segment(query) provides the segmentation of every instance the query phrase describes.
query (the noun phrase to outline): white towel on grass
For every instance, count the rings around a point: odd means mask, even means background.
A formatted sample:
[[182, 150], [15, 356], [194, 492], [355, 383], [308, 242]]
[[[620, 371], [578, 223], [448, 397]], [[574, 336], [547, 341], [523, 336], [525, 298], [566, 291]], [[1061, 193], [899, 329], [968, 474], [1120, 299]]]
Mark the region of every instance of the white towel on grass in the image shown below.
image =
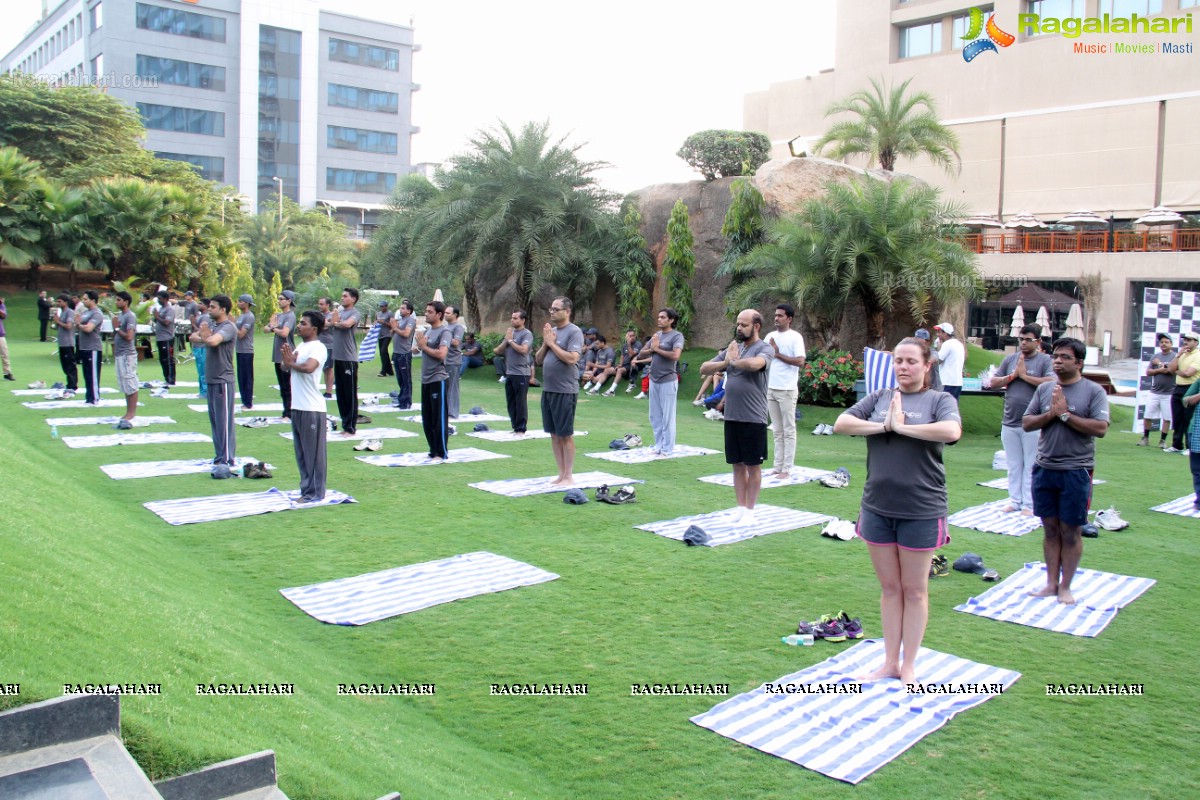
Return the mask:
[[574, 488], [583, 489], [596, 488], [602, 485], [619, 486], [637, 483], [644, 483], [644, 481], [625, 478], [598, 471], [596, 472], [577, 473], [573, 475], [574, 484], [569, 486], [552, 485], [557, 476], [551, 476], [522, 479], [494, 480], [468, 484], [473, 488], [508, 497], [520, 497], [568, 491]]
[[[18, 389], [12, 390], [12, 394], [16, 396], [38, 396], [45, 397], [52, 392], [62, 391], [48, 388], [38, 389]], [[98, 393], [105, 394], [117, 394], [119, 390], [109, 387], [101, 387]], [[83, 387], [75, 391], [78, 396], [82, 396], [84, 392]]]
[[209, 435], [196, 432], [155, 432], [130, 434], [126, 433], [92, 436], [65, 436], [60, 440], [70, 448], [93, 448], [115, 446], [190, 443], [212, 443]]
[[[23, 402], [22, 405], [28, 408], [38, 410], [78, 409], [93, 408], [126, 408], [126, 401], [122, 399], [101, 399], [95, 404], [89, 406], [84, 399], [72, 399], [68, 400], [60, 400], [33, 402]], [[77, 398], [82, 397], [82, 391], [76, 394]], [[144, 406], [139, 401], [136, 406]]]
[[[820, 693], [812, 688], [840, 684], [859, 686], [854, 677], [880, 667], [883, 657], [883, 640], [869, 638], [817, 664], [782, 677], [720, 703], [708, 711], [691, 718], [694, 723], [726, 737], [842, 781], [855, 785], [959, 714], [996, 696], [995, 691], [948, 691], [960, 687], [994, 687], [1006, 691], [1021, 677], [1019, 673], [921, 647], [915, 670], [922, 686], [946, 686], [946, 691], [909, 692], [898, 679], [861, 683], [861, 691]], [[808, 686], [810, 690], [796, 689], [787, 694], [787, 687]]]
[[[359, 460], [372, 465], [387, 467], [411, 467], [436, 465], [427, 453], [421, 452], [409, 452], [411, 453], [385, 454], [355, 457]], [[436, 464], [453, 463], [460, 463], [507, 458], [512, 456], [499, 454], [475, 448], [450, 449], [447, 459]]]
[[415, 403], [410, 408], [404, 409], [388, 404], [381, 405], [373, 404], [361, 404], [358, 410], [360, 414], [365, 414], [370, 415], [374, 414], [397, 413], [411, 414], [413, 410], [420, 411], [420, 403]]
[[286, 491], [272, 488], [264, 492], [237, 494], [148, 502], [143, 505], [171, 525], [179, 525], [231, 519], [273, 512], [337, 505], [356, 502], [351, 496], [329, 489], [324, 499], [313, 503], [300, 503], [300, 491]]
[[[761, 480], [761, 489], [798, 485], [817, 480], [826, 475], [830, 475], [834, 471], [794, 466], [786, 479], [776, 477], [764, 469]], [[704, 482], [729, 487], [734, 485], [732, 473], [723, 473], [717, 475], [701, 477], [697, 480]]]
[[[1007, 491], [1009, 487], [1008, 484], [1008, 477], [1004, 478], [1000, 478], [984, 482], [978, 482], [977, 485], [987, 488], [997, 489]], [[1100, 485], [1105, 483], [1105, 481], [1100, 479], [1093, 479], [1093, 485]]]
[[[523, 434], [518, 434], [512, 431], [489, 430], [480, 432], [468, 431], [465, 435], [494, 442], [516, 442], [528, 440], [545, 439], [551, 438], [549, 434], [541, 430], [530, 430]], [[576, 430], [573, 437], [587, 436], [589, 432]]]
[[[116, 425], [121, 418], [116, 416], [103, 416], [99, 417], [57, 417], [45, 419], [46, 424], [56, 427], [66, 427], [90, 425]], [[132, 422], [133, 427], [143, 427], [155, 424], [177, 424], [171, 417], [157, 416], [143, 416], [135, 418]]]
[[201, 399], [205, 396], [195, 392], [181, 392], [169, 391], [168, 393], [156, 395], [151, 393], [153, 390], [142, 389], [141, 392], [148, 394], [154, 399], [183, 400], [192, 400]]
[[[327, 443], [344, 442], [354, 442], [374, 439], [415, 438], [418, 434], [407, 430], [392, 428], [373, 428], [369, 429], [361, 429], [351, 436], [344, 436], [340, 431], [327, 433]], [[294, 435], [290, 430], [279, 435], [291, 441]]]
[[955, 610], [988, 618], [1089, 638], [1098, 636], [1123, 607], [1127, 605], [1155, 584], [1155, 580], [1079, 568], [1072, 581], [1071, 591], [1077, 602], [1073, 605], [1060, 604], [1055, 597], [1030, 597], [1027, 592], [1041, 589], [1048, 583], [1045, 563], [1026, 563], [1023, 568], [978, 596], [970, 598], [966, 603], [956, 606]]
[[[290, 419], [286, 420], [281, 417], [263, 417], [266, 421], [267, 426], [274, 425], [291, 425]], [[252, 426], [249, 424], [252, 420], [259, 419], [259, 417], [244, 416], [246, 417], [234, 417], [235, 424], [245, 427], [260, 427], [258, 426]]]
[[1041, 519], [1036, 516], [1027, 516], [1017, 512], [1004, 513], [1002, 509], [1009, 505], [1007, 500], [1000, 500], [964, 509], [949, 516], [947, 520], [950, 525], [987, 532], [1013, 536], [1023, 536], [1041, 527]]
[[1190, 494], [1169, 502], [1151, 508], [1150, 510], [1186, 517], [1196, 518], [1200, 519], [1200, 511], [1195, 510], [1194, 505], [1196, 495]]
[[642, 447], [625, 450], [613, 450], [584, 454], [589, 457], [626, 464], [639, 464], [662, 460], [716, 454], [720, 451], [707, 448], [682, 445], [676, 445], [670, 455], [658, 455], [654, 453], [652, 447]]
[[[450, 423], [458, 427], [465, 424], [472, 424], [480, 422], [507, 421], [507, 417], [486, 413], [484, 414], [460, 414], [459, 417], [451, 419]], [[403, 421], [421, 424], [423, 420], [419, 414], [400, 418]]]
[[[282, 403], [262, 403], [256, 405], [251, 409], [241, 409], [239, 405], [237, 410], [246, 414], [261, 415], [260, 412], [283, 412], [283, 407]], [[207, 413], [208, 409], [207, 404], [191, 404], [187, 406], [190, 410], [202, 413]]]
[[457, 600], [555, 580], [558, 575], [509, 558], [482, 551], [317, 584], [280, 590], [281, 594], [307, 614], [323, 622], [339, 625], [361, 625]]
[[[211, 459], [175, 460], [123, 463], [103, 465], [99, 468], [111, 478], [118, 480], [211, 473], [214, 465]], [[240, 476], [242, 468], [246, 463], [258, 462], [257, 458], [245, 456], [235, 458], [235, 465], [231, 469], [235, 476]], [[267, 469], [274, 471], [276, 467], [267, 463]]]
[[681, 541], [688, 527], [696, 524], [709, 535], [710, 540], [706, 545], [712, 547], [742, 541], [753, 537], [798, 529], [823, 524], [836, 518], [831, 515], [760, 504], [754, 508], [755, 523], [749, 526], [733, 519], [734, 509], [680, 517], [675, 519], [648, 523], [634, 526], [638, 529]]

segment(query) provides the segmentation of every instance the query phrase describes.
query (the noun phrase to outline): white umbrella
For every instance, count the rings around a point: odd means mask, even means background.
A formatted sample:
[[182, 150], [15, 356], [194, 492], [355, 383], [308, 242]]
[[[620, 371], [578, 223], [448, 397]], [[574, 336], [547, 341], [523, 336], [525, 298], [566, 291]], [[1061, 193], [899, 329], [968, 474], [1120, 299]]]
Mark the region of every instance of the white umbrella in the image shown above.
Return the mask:
[[1012, 317], [1011, 326], [1009, 336], [1014, 337], [1018, 337], [1020, 333], [1020, 329], [1025, 325], [1025, 320], [1023, 308], [1022, 306], [1018, 305]]
[[1097, 214], [1089, 210], [1078, 210], [1058, 220], [1056, 224], [1087, 225], [1091, 224], [1102, 225], [1108, 225], [1107, 220], [1101, 217]]
[[1005, 223], [1005, 227], [1010, 228], [1044, 228], [1048, 227], [1047, 225], [1031, 213], [1027, 211], [1021, 211], [1014, 215]]
[[1043, 337], [1048, 337], [1053, 338], [1049, 313], [1045, 306], [1041, 306], [1036, 317], [1036, 324], [1040, 325], [1042, 329], [1042, 333]]
[[1141, 217], [1135, 220], [1135, 224], [1141, 224], [1150, 226], [1172, 224], [1180, 223], [1184, 221], [1183, 216], [1163, 206], [1159, 206], [1152, 209]]
[[1004, 227], [1003, 223], [995, 217], [987, 214], [978, 213], [956, 223], [965, 227], [976, 227], [980, 228], [991, 227], [1000, 228]]
[[1085, 335], [1083, 325], [1084, 321], [1080, 305], [1076, 303], [1071, 305], [1066, 321], [1066, 329], [1063, 336], [1081, 340], [1082, 341]]
[[434, 301], [441, 302], [443, 301], [443, 296], [442, 292], [440, 288], [435, 290], [433, 298]]

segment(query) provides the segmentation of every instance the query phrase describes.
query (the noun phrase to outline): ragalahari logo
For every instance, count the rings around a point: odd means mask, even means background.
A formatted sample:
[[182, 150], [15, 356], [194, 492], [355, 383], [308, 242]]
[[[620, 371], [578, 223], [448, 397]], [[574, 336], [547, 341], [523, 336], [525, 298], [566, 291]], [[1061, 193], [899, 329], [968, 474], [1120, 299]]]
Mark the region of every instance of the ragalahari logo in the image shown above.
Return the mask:
[[[990, 51], [998, 53], [997, 45], [1001, 47], [1007, 47], [1015, 42], [1015, 36], [1004, 31], [996, 24], [994, 13], [989, 16], [985, 27], [983, 20], [983, 14], [980, 8], [974, 6], [970, 11], [967, 33], [960, 38], [969, 42], [963, 49], [963, 57], [966, 62], [970, 62], [982, 53]], [[986, 38], [979, 37], [986, 31]]]

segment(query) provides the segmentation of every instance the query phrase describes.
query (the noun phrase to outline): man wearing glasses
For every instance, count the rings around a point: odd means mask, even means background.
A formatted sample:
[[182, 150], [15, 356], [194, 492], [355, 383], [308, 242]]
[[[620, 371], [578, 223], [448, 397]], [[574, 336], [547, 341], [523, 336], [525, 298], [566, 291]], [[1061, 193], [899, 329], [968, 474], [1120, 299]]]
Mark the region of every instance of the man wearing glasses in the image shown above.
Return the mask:
[[557, 297], [549, 306], [550, 319], [543, 327], [543, 342], [536, 355], [536, 362], [543, 367], [543, 389], [541, 403], [544, 430], [551, 436], [558, 474], [552, 484], [560, 486], [573, 485], [574, 440], [574, 419], [579, 387], [577, 367], [583, 348], [583, 334], [580, 328], [570, 322], [572, 303], [567, 297]]
[[1038, 448], [1039, 431], [1024, 431], [1022, 420], [1037, 387], [1043, 383], [1055, 381], [1051, 358], [1040, 350], [1041, 325], [1030, 324], [1020, 328], [1019, 350], [1004, 359], [992, 381], [992, 388], [1005, 390], [1001, 437], [1007, 463], [1009, 500], [1003, 511], [1009, 513], [1020, 511], [1025, 516], [1033, 515], [1032, 473]]

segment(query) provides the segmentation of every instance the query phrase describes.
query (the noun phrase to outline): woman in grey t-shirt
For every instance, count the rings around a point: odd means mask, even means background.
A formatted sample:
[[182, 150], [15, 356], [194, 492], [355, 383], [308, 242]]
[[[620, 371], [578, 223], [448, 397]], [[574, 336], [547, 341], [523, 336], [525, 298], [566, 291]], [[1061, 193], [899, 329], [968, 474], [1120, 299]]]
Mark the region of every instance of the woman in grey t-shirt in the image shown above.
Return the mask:
[[867, 542], [871, 560], [882, 588], [881, 613], [885, 648], [884, 663], [862, 680], [898, 678], [905, 683], [916, 683], [915, 662], [927, 624], [929, 571], [934, 551], [949, 542], [946, 519], [948, 513], [942, 452], [944, 444], [956, 442], [963, 432], [956, 402], [952, 395], [926, 388], [932, 358], [927, 341], [913, 337], [902, 340], [894, 349], [894, 366], [898, 388], [875, 391], [838, 417], [833, 432], [867, 437], [867, 475], [857, 529], [858, 535]]

